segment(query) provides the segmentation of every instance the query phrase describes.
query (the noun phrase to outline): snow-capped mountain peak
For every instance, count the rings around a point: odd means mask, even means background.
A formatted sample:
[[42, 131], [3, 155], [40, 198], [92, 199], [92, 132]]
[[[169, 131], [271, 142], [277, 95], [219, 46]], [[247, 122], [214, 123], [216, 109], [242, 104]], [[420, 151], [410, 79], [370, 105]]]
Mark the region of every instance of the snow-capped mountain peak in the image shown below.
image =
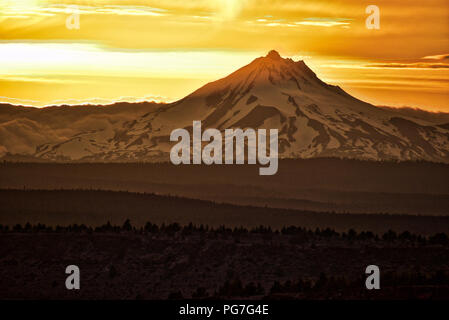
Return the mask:
[[202, 128], [215, 128], [222, 130], [228, 128], [279, 129], [279, 157], [289, 158], [330, 157], [357, 158], [379, 160], [391, 159], [400, 160], [418, 159], [449, 162], [449, 126], [440, 126], [415, 117], [406, 117], [389, 109], [377, 107], [356, 99], [337, 86], [330, 85], [320, 80], [317, 76], [304, 62], [281, 57], [278, 52], [272, 50], [266, 56], [258, 58], [224, 78], [207, 84], [186, 97], [174, 103], [159, 106], [125, 121], [118, 121], [106, 129], [95, 127], [84, 129], [69, 137], [57, 137], [47, 143], [37, 145], [33, 156], [46, 159], [120, 161], [124, 160], [139, 161], [168, 161], [172, 144], [169, 140], [170, 132], [177, 128], [191, 128], [193, 120], [202, 120]]

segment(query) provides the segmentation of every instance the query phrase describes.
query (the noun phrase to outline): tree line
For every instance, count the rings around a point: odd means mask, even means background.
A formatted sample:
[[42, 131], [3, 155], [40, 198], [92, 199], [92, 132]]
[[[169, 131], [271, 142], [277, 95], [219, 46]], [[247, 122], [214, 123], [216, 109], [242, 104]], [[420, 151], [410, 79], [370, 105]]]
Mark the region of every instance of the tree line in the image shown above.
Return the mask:
[[142, 227], [134, 227], [128, 218], [122, 225], [112, 225], [109, 221], [105, 224], [97, 227], [86, 226], [85, 224], [73, 224], [66, 226], [49, 226], [39, 223], [34, 225], [27, 223], [23, 225], [17, 224], [11, 227], [7, 225], [0, 224], [0, 232], [3, 233], [13, 232], [18, 233], [32, 233], [36, 232], [57, 233], [120, 233], [129, 232], [141, 234], [157, 234], [170, 236], [179, 235], [183, 236], [207, 234], [211, 234], [234, 237], [237, 239], [246, 235], [261, 235], [264, 239], [269, 240], [275, 235], [288, 236], [291, 244], [302, 244], [310, 241], [323, 240], [369, 241], [380, 241], [387, 242], [404, 241], [414, 243], [421, 245], [449, 245], [449, 236], [445, 233], [436, 233], [430, 236], [425, 236], [405, 231], [400, 233], [390, 230], [380, 235], [367, 231], [358, 232], [354, 229], [350, 229], [346, 232], [338, 232], [330, 228], [317, 228], [313, 230], [297, 226], [284, 227], [279, 230], [274, 230], [268, 226], [261, 226], [252, 228], [238, 227], [231, 228], [223, 225], [218, 227], [211, 227], [207, 225], [197, 225], [190, 223], [187, 225], [180, 225], [179, 223], [161, 224], [160, 225], [148, 222]]

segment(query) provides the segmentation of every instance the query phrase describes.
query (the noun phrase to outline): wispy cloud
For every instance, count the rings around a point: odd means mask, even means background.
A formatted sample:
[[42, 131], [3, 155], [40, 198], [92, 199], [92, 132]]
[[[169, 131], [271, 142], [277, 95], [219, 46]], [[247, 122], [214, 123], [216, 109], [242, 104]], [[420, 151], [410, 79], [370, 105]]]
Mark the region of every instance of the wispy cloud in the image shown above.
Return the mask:
[[[146, 6], [137, 6], [115, 5], [90, 6], [82, 5], [77, 5], [76, 10], [77, 13], [85, 15], [91, 15], [95, 14], [137, 16], [154, 16], [152, 17], [165, 16], [169, 14], [167, 9], [157, 8]], [[0, 16], [2, 18], [19, 18], [40, 17], [50, 17], [59, 14], [69, 14], [74, 11], [74, 7], [66, 4], [47, 4], [49, 5], [27, 7], [12, 5], [3, 7]]]
[[403, 61], [393, 61], [383, 62], [372, 64], [367, 65], [367, 67], [376, 68], [383, 68], [406, 69], [449, 69], [449, 54], [440, 54], [438, 55], [429, 55], [413, 61], [401, 62]]
[[384, 68], [405, 69], [449, 69], [449, 64], [439, 63], [387, 63], [383, 64], [372, 64], [366, 65], [366, 67], [371, 68]]
[[0, 80], [12, 81], [17, 82], [31, 82], [52, 83], [61, 83], [72, 84], [76, 83], [87, 82], [84, 80], [79, 80], [67, 79], [51, 77], [39, 76], [18, 76], [4, 75], [0, 74]]
[[294, 24], [301, 25], [311, 26], [326, 27], [345, 26], [349, 26], [350, 24], [351, 19], [343, 18], [315, 18], [311, 17], [313, 18], [306, 18], [300, 21], [296, 22]]
[[340, 26], [346, 28], [350, 28], [350, 22], [353, 19], [343, 18], [306, 18], [300, 21], [287, 21], [283, 19], [276, 19], [272, 16], [265, 16], [262, 18], [256, 19], [254, 23], [258, 23], [261, 25], [271, 27], [298, 27], [302, 25], [306, 26], [329, 27], [335, 27]]
[[321, 66], [327, 68], [340, 69], [421, 69], [436, 70], [440, 69], [442, 70], [449, 69], [449, 64], [439, 63], [390, 63], [372, 63], [368, 64], [358, 63], [350, 64], [346, 63], [332, 64], [325, 64]]
[[441, 54], [439, 55], [431, 55], [423, 57], [422, 59], [435, 60], [449, 60], [449, 54]]

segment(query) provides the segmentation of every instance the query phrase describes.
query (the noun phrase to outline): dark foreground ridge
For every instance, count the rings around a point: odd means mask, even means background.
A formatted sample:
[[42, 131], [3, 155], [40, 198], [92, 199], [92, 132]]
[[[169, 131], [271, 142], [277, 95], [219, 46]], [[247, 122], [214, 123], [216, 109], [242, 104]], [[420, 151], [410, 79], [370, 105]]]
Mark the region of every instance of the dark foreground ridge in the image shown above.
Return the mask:
[[[273, 176], [259, 176], [257, 165], [220, 166], [208, 165], [176, 166], [170, 163], [129, 163], [125, 164], [103, 163], [54, 164], [44, 163], [0, 163], [0, 189], [22, 189], [47, 190], [68, 189], [106, 190], [175, 195], [180, 197], [213, 201], [219, 203], [225, 203], [318, 212], [359, 213], [374, 214], [379, 213], [442, 216], [449, 216], [449, 165], [438, 164], [426, 162], [383, 162], [331, 159], [280, 160], [278, 173]], [[120, 223], [127, 217], [123, 215], [116, 223]], [[191, 222], [180, 220], [173, 220], [179, 222]], [[286, 225], [297, 223], [293, 221]], [[365, 227], [373, 231], [372, 227]]]
[[[54, 228], [43, 225], [17, 225], [11, 228], [0, 225], [0, 299], [228, 299], [449, 299], [449, 237], [442, 233], [427, 237], [405, 232], [400, 234], [390, 231], [382, 235], [351, 230], [341, 234], [331, 229], [313, 230], [291, 226], [277, 231], [262, 226], [254, 229], [199, 226], [191, 224], [183, 226], [176, 223], [170, 225], [147, 223], [142, 227], [135, 228], [128, 220], [118, 227], [108, 223], [95, 228], [83, 225], [59, 226]], [[75, 263], [81, 270], [81, 290], [71, 291], [65, 289], [65, 267]], [[370, 264], [377, 264], [381, 271], [381, 290], [367, 290], [365, 286], [365, 267]]]
[[384, 233], [391, 229], [400, 233], [406, 231], [418, 234], [428, 235], [449, 230], [449, 216], [427, 216], [376, 214], [343, 214], [337, 213], [249, 206], [243, 206], [164, 195], [96, 190], [0, 190], [0, 224], [12, 226], [18, 223], [23, 225], [28, 222], [34, 224], [41, 223], [51, 226], [77, 224], [82, 224], [95, 227], [109, 221], [113, 224], [120, 224], [128, 218], [138, 227], [143, 227], [148, 220], [158, 224], [167, 223], [174, 223], [187, 224], [191, 222], [216, 227], [223, 225], [230, 228], [239, 227], [251, 228], [263, 225], [274, 229], [280, 229], [285, 226], [300, 226], [313, 229], [330, 227], [341, 233], [350, 229], [358, 231], [368, 230], [375, 233]]

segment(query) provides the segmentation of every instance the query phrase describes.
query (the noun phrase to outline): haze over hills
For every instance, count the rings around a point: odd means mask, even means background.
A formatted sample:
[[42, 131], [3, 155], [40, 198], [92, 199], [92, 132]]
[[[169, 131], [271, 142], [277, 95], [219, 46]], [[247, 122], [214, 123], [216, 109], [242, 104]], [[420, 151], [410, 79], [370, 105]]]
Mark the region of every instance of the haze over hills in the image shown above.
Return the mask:
[[191, 130], [192, 120], [202, 120], [203, 129], [212, 128], [223, 130], [228, 128], [279, 129], [279, 155], [283, 158], [335, 157], [380, 160], [424, 160], [442, 162], [449, 162], [449, 118], [438, 118], [428, 113], [398, 111], [393, 109], [376, 107], [355, 98], [337, 86], [326, 84], [302, 61], [282, 58], [276, 51], [270, 51], [267, 56], [259, 58], [224, 78], [207, 84], [181, 100], [168, 104], [145, 103], [137, 104], [121, 104], [105, 107], [56, 107], [40, 109], [0, 105], [0, 156], [7, 157], [22, 156], [45, 160], [78, 161], [168, 161], [170, 148], [175, 144], [169, 141], [170, 132], [178, 127]]

